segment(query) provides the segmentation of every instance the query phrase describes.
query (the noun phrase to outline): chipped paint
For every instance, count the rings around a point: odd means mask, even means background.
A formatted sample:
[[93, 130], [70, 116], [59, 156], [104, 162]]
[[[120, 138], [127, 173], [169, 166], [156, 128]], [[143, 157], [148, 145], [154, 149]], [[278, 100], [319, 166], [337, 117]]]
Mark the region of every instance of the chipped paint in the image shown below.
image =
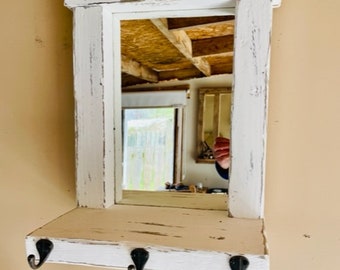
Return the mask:
[[[118, 32], [117, 24], [112, 21], [112, 11], [137, 13], [146, 10], [163, 14], [168, 9], [193, 12], [192, 0], [145, 0], [141, 2], [133, 2], [78, 0], [66, 0], [65, 4], [70, 7], [74, 4], [74, 58], [76, 117], [76, 128], [77, 200], [79, 205], [85, 207], [75, 210], [80, 216], [73, 218], [66, 215], [54, 221], [60, 226], [53, 227], [53, 221], [26, 238], [27, 254], [36, 254], [35, 243], [39, 238], [51, 235], [55, 248], [47, 261], [50, 262], [121, 268], [125, 269], [132, 262], [129, 253], [133, 248], [142, 246], [148, 250], [152, 259], [148, 263], [148, 269], [162, 269], [166, 261], [168, 270], [187, 269], [203, 270], [210, 269], [219, 270], [228, 269], [228, 259], [234, 254], [244, 254], [251, 263], [251, 268], [255, 270], [269, 270], [269, 260], [266, 249], [262, 220], [245, 219], [239, 222], [236, 218], [228, 219], [225, 210], [222, 216], [216, 216], [219, 211], [189, 212], [183, 210], [154, 207], [142, 212], [138, 209], [133, 214], [126, 214], [126, 209], [109, 216], [113, 209], [84, 209], [109, 207], [114, 201], [114, 181], [121, 178], [112, 165], [114, 158], [119, 156], [120, 140], [116, 135], [120, 133], [120, 107], [115, 105], [115, 100], [119, 104], [120, 93], [119, 76], [114, 70], [119, 70], [119, 55], [115, 54], [119, 49], [118, 43], [112, 41], [112, 28]], [[237, 0], [237, 32], [235, 46], [235, 76], [234, 81], [233, 126], [232, 177], [229, 188], [231, 216], [253, 218], [257, 219], [263, 216], [263, 193], [265, 153], [265, 136], [267, 101], [268, 62], [270, 49], [271, 5], [280, 1], [260, 0]], [[224, 10], [235, 5], [235, 1], [223, 0], [195, 1], [195, 8], [203, 10], [208, 9]], [[255, 237], [248, 237], [249, 227], [243, 225], [255, 221]], [[153, 215], [145, 220], [145, 214], [154, 211], [162, 211]], [[99, 213], [103, 213], [103, 219], [93, 217]], [[176, 214], [164, 214], [164, 211], [176, 211]], [[89, 216], [83, 215], [83, 211], [90, 211]], [[118, 218], [119, 213], [123, 213], [125, 218]], [[67, 218], [70, 218], [70, 224], [65, 225]], [[164, 217], [172, 219], [164, 223]], [[188, 224], [180, 225], [186, 219]], [[245, 245], [247, 241], [255, 245]], [[86, 229], [87, 222], [91, 225]], [[117, 209], [123, 206], [113, 206]], [[247, 158], [251, 155], [251, 162]]]

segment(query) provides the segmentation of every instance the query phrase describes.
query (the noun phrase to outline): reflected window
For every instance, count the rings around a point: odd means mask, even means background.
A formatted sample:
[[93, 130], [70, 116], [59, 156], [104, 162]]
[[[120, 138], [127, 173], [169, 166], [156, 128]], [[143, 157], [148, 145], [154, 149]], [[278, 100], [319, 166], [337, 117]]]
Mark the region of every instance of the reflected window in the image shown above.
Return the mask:
[[164, 189], [165, 182], [174, 183], [174, 166], [176, 134], [175, 130], [176, 116], [176, 108], [145, 108], [143, 109], [127, 109], [123, 110], [123, 158], [124, 162], [123, 183], [123, 188], [130, 190], [148, 190], [152, 191]]

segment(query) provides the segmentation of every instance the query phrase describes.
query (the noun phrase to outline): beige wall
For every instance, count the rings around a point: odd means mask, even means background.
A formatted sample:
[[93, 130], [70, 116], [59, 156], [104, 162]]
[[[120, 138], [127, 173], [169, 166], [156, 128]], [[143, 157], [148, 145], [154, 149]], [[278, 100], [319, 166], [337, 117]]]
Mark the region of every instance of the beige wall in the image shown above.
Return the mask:
[[315, 1], [307, 0], [283, 0], [283, 6], [274, 12], [270, 90], [266, 195], [266, 223], [271, 253], [272, 270], [296, 269], [340, 269], [340, 116], [340, 40], [339, 21], [340, 1], [334, 0]]
[[[340, 1], [283, 0], [283, 6], [274, 12], [271, 72], [266, 195], [266, 224], [270, 247], [272, 270], [303, 269], [338, 269], [340, 265], [340, 201], [339, 197], [340, 183], [339, 159], [340, 145], [340, 89], [340, 36], [338, 16]], [[63, 6], [63, 0], [43, 0], [17, 1], [2, 2], [0, 13], [1, 42], [0, 91], [0, 205], [1, 209], [0, 228], [0, 268], [10, 270], [29, 269], [25, 257], [24, 236], [32, 230], [75, 206], [74, 183], [72, 65], [71, 41], [72, 13]], [[68, 266], [48, 264], [41, 269], [90, 269], [80, 266]]]

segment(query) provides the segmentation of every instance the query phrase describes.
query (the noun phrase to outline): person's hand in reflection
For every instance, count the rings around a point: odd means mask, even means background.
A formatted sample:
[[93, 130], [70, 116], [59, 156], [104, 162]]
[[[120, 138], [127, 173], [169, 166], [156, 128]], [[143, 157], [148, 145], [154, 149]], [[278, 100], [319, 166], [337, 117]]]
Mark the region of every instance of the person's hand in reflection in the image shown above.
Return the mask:
[[218, 166], [216, 166], [217, 170], [222, 177], [226, 179], [228, 178], [228, 170], [230, 166], [230, 140], [226, 138], [222, 137], [217, 137], [214, 143], [213, 150], [213, 154], [215, 159]]

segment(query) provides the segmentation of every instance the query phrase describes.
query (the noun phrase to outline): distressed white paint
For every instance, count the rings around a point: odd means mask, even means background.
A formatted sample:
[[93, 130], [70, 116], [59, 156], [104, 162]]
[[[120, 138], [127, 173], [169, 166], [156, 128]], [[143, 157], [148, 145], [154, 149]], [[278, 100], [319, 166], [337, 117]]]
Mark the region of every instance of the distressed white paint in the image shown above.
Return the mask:
[[113, 99], [113, 80], [112, 75], [113, 71], [112, 42], [112, 16], [100, 7], [94, 7], [90, 9], [82, 8], [74, 9], [74, 75], [75, 97], [76, 141], [77, 198], [79, 206], [96, 207], [106, 207], [112, 205], [114, 201], [114, 185], [113, 180], [114, 170], [113, 136], [114, 122], [112, 119], [120, 119], [120, 111], [116, 111], [119, 115], [114, 117], [114, 109], [112, 105]]
[[[106, 6], [79, 7], [75, 9], [75, 74], [77, 118], [77, 188], [79, 205], [90, 207], [107, 207], [121, 199], [121, 175], [122, 167], [121, 158], [122, 154], [121, 143], [121, 99], [119, 22], [125, 15], [108, 12]], [[251, 0], [238, 0], [236, 10], [236, 23], [234, 65], [234, 90], [232, 120], [232, 158], [231, 179], [229, 188], [230, 200], [229, 204], [231, 214], [236, 217], [259, 218], [263, 217], [263, 202], [266, 129], [268, 80], [272, 10], [272, 2], [268, 0], [260, 0], [255, 2]], [[148, 5], [152, 3], [153, 9], [162, 11], [162, 16], [174, 16], [181, 12], [164, 11], [164, 2], [146, 1], [142, 6], [133, 2], [115, 3], [115, 10], [121, 11], [126, 9], [126, 4], [130, 3], [130, 12], [133, 16], [146, 17], [145, 13], [139, 12]], [[183, 8], [182, 16], [189, 4], [186, 0], [174, 2], [174, 6], [178, 5]], [[187, 14], [199, 16], [207, 10], [192, 10]], [[152, 12], [148, 10], [147, 15], [154, 18], [160, 16], [158, 12]], [[215, 0], [210, 3], [212, 7], [216, 7], [220, 4], [219, 0]], [[195, 3], [195, 8], [202, 8], [201, 4]], [[115, 186], [116, 201], [114, 199], [113, 186]], [[230, 14], [230, 10], [226, 9], [225, 14]], [[111, 165], [115, 156], [115, 166]], [[217, 9], [218, 14], [221, 15], [221, 9]]]
[[[121, 89], [120, 18], [145, 18], [145, 16], [152, 16], [156, 18], [161, 16], [179, 16], [180, 12], [162, 10], [161, 14], [157, 12], [138, 13], [130, 7], [130, 13], [122, 15], [108, 11], [107, 5], [103, 6], [96, 5], [91, 7], [78, 7], [74, 9], [74, 41], [75, 45], [74, 52], [75, 94], [76, 108], [77, 148], [76, 155], [77, 177], [77, 198], [79, 206], [86, 207], [108, 207], [122, 199], [122, 160], [121, 115]], [[197, 10], [183, 11], [182, 14], [188, 16], [203, 16], [211, 13], [204, 10]], [[218, 15], [225, 14], [232, 14], [231, 9], [216, 9], [214, 14]], [[220, 0], [213, 0], [212, 5], [216, 7]], [[183, 6], [188, 5], [185, 0]], [[120, 5], [125, 8], [125, 3]], [[158, 7], [164, 5], [158, 3]]]
[[[235, 7], [235, 1], [221, 0], [200, 1], [182, 0], [153, 0], [120, 2], [111, 0], [66, 0], [65, 4], [74, 9], [74, 63], [77, 143], [76, 154], [77, 176], [77, 197], [79, 205], [98, 209], [92, 209], [79, 208], [59, 218], [36, 231], [27, 237], [26, 242], [27, 254], [36, 254], [35, 241], [42, 238], [48, 238], [53, 241], [55, 247], [47, 261], [54, 262], [125, 268], [132, 263], [129, 254], [133, 247], [144, 247], [152, 254], [145, 269], [205, 269], [229, 269], [227, 262], [231, 254], [245, 254], [250, 261], [249, 269], [269, 269], [268, 256], [266, 252], [266, 243], [263, 233], [263, 202], [267, 103], [271, 21], [272, 7], [279, 5], [280, 0], [237, 0], [234, 66], [234, 90], [232, 123], [232, 166], [231, 171], [229, 209], [234, 217], [255, 218], [247, 219], [227, 218], [227, 211], [214, 211], [170, 208], [115, 205], [112, 209], [100, 209], [108, 207], [121, 199], [121, 98], [119, 22], [129, 11], [128, 17], [143, 16], [160, 17], [170, 13], [174, 16], [213, 15], [230, 14], [230, 8]], [[174, 224], [171, 226], [163, 226], [164, 222]]]
[[[250, 269], [264, 270], [269, 269], [268, 256], [265, 251], [264, 241], [262, 233], [263, 225], [261, 220], [242, 220], [234, 218], [228, 218], [223, 211], [214, 211], [166, 208], [138, 206], [115, 206], [109, 209], [76, 209], [39, 229], [26, 238], [27, 255], [33, 254], [37, 256], [35, 245], [36, 241], [47, 236], [53, 242], [54, 246], [47, 262], [78, 264], [93, 266], [100, 266], [126, 269], [132, 262], [130, 255], [131, 250], [138, 247], [145, 248], [150, 254], [145, 269], [164, 270], [185, 270], [189, 269], [204, 270], [210, 269], [219, 270], [230, 269], [228, 263], [230, 256], [244, 254], [250, 262]], [[173, 218], [174, 214], [180, 218]]]
[[[96, 241], [81, 240], [73, 241], [69, 239], [50, 239], [54, 244], [54, 248], [46, 263], [56, 263], [82, 265], [100, 267], [114, 267], [114, 269], [122, 269], [126, 270], [130, 264], [134, 264], [129, 253], [135, 248], [140, 247], [138, 242], [135, 247], [130, 243], [118, 242], [120, 243], [111, 243]], [[144, 247], [149, 253], [149, 259], [145, 265], [145, 269], [152, 270], [189, 270], [187, 269], [204, 270], [210, 269], [219, 270], [223, 270], [230, 269], [228, 262], [231, 256], [236, 255], [243, 255], [249, 260], [250, 264], [249, 270], [264, 270], [269, 269], [269, 260], [268, 255], [232, 254], [225, 252], [218, 252], [198, 250], [187, 250], [172, 248], [149, 246]], [[34, 248], [34, 242], [39, 240], [32, 237], [28, 237], [27, 242], [27, 256], [31, 254], [37, 254]]]
[[[169, 10], [192, 9], [192, 0], [136, 0], [132, 1], [116, 0], [65, 0], [65, 5], [70, 8], [80, 7], [81, 6], [91, 6], [101, 4], [107, 4], [114, 8], [116, 7], [120, 8], [123, 7], [119, 4], [124, 4], [124, 7], [121, 9], [117, 9], [121, 12], [125, 11], [126, 12], [130, 12], [132, 7], [132, 9], [141, 8], [137, 11], [143, 11], [147, 10], [151, 11], [162, 10]], [[216, 0], [212, 1], [195, 1], [195, 8], [200, 9], [210, 8], [231, 7], [235, 7], [236, 0]], [[281, 0], [272, 0], [272, 7], [279, 7], [281, 4]]]
[[124, 0], [118, 1], [120, 0], [65, 0], [65, 5], [70, 8], [85, 6], [89, 7], [102, 4], [102, 5], [106, 5], [116, 13], [125, 12], [143, 12], [148, 11], [152, 12], [157, 11], [185, 10], [198, 9], [207, 9], [229, 7], [235, 7], [235, 0], [223, 0], [201, 1], [195, 1], [194, 6], [193, 5], [192, 0], [127, 0], [129, 1]]
[[231, 134], [232, 150], [231, 148], [232, 159], [231, 176], [229, 188], [229, 210], [232, 216], [238, 217], [257, 218], [263, 217], [265, 165], [266, 140], [267, 106], [270, 48], [272, 9], [270, 0], [239, 0], [237, 7], [234, 59], [234, 86], [232, 113], [232, 127]]

